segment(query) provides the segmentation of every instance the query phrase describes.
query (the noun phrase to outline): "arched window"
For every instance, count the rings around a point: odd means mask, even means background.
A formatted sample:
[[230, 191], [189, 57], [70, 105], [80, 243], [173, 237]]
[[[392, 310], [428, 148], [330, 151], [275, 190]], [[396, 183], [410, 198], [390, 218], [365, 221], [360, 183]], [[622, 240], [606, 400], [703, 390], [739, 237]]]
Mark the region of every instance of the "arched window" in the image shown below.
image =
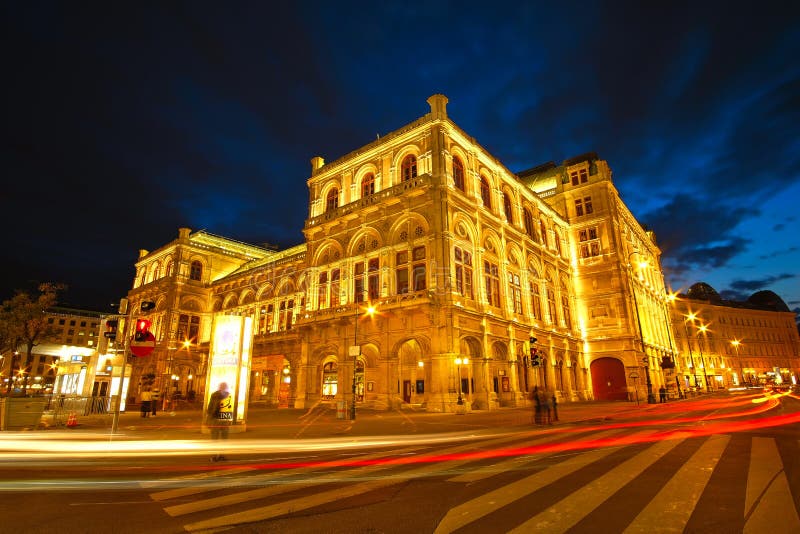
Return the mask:
[[525, 229], [526, 234], [532, 239], [536, 239], [535, 238], [533, 223], [533, 219], [530, 210], [524, 207], [523, 212], [523, 217]]
[[191, 263], [190, 270], [190, 279], [193, 280], [200, 281], [202, 277], [202, 269], [203, 271], [202, 263], [196, 260]]
[[555, 247], [558, 255], [562, 257], [561, 241], [561, 237], [560, 232], [556, 229], [555, 228], [554, 233]]
[[551, 324], [558, 325], [558, 320], [555, 299], [555, 291], [552, 279], [548, 276], [546, 280], [545, 289], [548, 313], [549, 313], [550, 319]]
[[407, 155], [404, 159], [401, 165], [401, 177], [402, 181], [406, 181], [411, 179], [417, 176], [417, 161], [415, 155]]
[[375, 193], [375, 178], [373, 174], [369, 172], [362, 180], [362, 198], [367, 197]]
[[458, 157], [453, 157], [453, 176], [455, 187], [465, 192], [465, 186], [464, 169], [463, 165], [461, 161]]
[[322, 398], [325, 400], [330, 400], [334, 399], [338, 391], [338, 371], [336, 362], [326, 362], [323, 367], [323, 375]]
[[326, 199], [326, 211], [330, 211], [336, 209], [338, 206], [339, 196], [339, 192], [337, 188], [332, 188], [328, 193]]
[[[529, 282], [530, 295], [531, 301], [531, 313], [534, 319], [541, 321], [542, 317], [541, 298], [540, 293], [538, 279], [533, 281]], [[535, 279], [539, 275], [534, 271], [532, 271], [531, 277]]]
[[545, 247], [548, 247], [547, 229], [545, 224], [543, 220], [540, 220], [540, 229], [542, 242]]
[[565, 283], [562, 280], [561, 287], [561, 301], [562, 313], [564, 324], [567, 328], [572, 329], [571, 314], [569, 296], [568, 289]]
[[488, 182], [485, 177], [482, 176], [480, 182], [480, 190], [481, 196], [483, 203], [486, 208], [491, 210], [491, 190], [489, 186]]
[[503, 202], [504, 212], [508, 223], [513, 225], [513, 215], [511, 199], [509, 195], [504, 192], [503, 195]]

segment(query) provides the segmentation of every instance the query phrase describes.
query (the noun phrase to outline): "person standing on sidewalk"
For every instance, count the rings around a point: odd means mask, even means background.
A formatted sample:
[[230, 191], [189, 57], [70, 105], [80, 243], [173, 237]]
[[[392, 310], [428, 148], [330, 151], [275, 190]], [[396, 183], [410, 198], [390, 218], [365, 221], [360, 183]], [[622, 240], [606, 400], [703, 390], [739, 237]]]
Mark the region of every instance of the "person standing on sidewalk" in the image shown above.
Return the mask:
[[538, 392], [538, 386], [534, 386], [534, 387], [531, 393], [531, 400], [533, 401], [534, 409], [534, 424], [538, 425], [542, 424], [542, 419], [541, 406], [539, 397]]
[[157, 387], [153, 392], [152, 402], [151, 404], [152, 412], [152, 416], [156, 416], [157, 412], [157, 406], [159, 402], [160, 398], [160, 391]]
[[[210, 396], [208, 404], [206, 408], [206, 425], [209, 427], [212, 441], [219, 442], [228, 438], [229, 428], [232, 422], [233, 416], [233, 411], [232, 398], [229, 392], [227, 382], [221, 382], [217, 390]], [[211, 459], [214, 462], [227, 460], [217, 449]], [[221, 450], [221, 444], [216, 448]]]
[[667, 399], [666, 398], [666, 388], [662, 385], [659, 389], [660, 402], [662, 403], [666, 403]]
[[539, 393], [539, 400], [541, 408], [541, 424], [552, 425], [551, 416], [550, 401], [547, 390], [541, 390]]
[[142, 391], [140, 400], [141, 404], [140, 411], [141, 409], [141, 418], [147, 418], [149, 414], [151, 408], [152, 398], [152, 394], [148, 386]]

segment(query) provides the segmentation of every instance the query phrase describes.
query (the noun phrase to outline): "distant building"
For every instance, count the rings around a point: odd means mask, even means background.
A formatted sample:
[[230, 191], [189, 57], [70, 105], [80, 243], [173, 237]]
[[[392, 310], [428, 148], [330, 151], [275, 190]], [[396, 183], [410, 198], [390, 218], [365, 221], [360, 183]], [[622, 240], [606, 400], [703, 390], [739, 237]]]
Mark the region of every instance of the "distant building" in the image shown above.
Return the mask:
[[[637, 222], [614, 186], [609, 165], [593, 153], [513, 174], [448, 117], [444, 95], [429, 97], [430, 113], [328, 164], [319, 156], [311, 160], [308, 213], [304, 228], [305, 243], [280, 251], [182, 227], [177, 238], [153, 251], [140, 250], [130, 293], [131, 317], [150, 319], [157, 344], [151, 356], [133, 359], [131, 395], [153, 382], [171, 397], [200, 393], [205, 384], [213, 325], [223, 315], [252, 317], [255, 333], [247, 383], [249, 401], [274, 406], [310, 407], [318, 402], [352, 401], [380, 409], [412, 404], [434, 411], [454, 411], [463, 402], [469, 410], [523, 405], [535, 384], [553, 391], [561, 401], [645, 398], [664, 384], [676, 396], [688, 369], [674, 331], [674, 312], [666, 291], [655, 236]], [[788, 366], [798, 372], [797, 350]]]
[[[64, 376], [68, 366], [85, 368], [97, 360], [96, 356], [102, 315], [98, 312], [57, 307], [46, 311], [47, 324], [52, 331], [50, 335], [43, 338], [33, 349], [30, 360], [27, 356], [25, 347], [20, 346], [14, 355], [3, 362], [2, 376], [4, 392], [9, 390], [9, 376], [12, 383], [10, 388], [13, 392], [31, 394], [52, 393], [59, 374]], [[81, 390], [80, 394], [89, 394]]]
[[795, 315], [777, 295], [770, 291], [759, 291], [743, 302], [724, 300], [709, 284], [697, 283], [674, 300], [672, 319], [680, 356], [682, 385], [687, 389], [703, 390], [723, 387], [761, 385], [775, 383], [796, 384], [800, 375], [800, 341]]

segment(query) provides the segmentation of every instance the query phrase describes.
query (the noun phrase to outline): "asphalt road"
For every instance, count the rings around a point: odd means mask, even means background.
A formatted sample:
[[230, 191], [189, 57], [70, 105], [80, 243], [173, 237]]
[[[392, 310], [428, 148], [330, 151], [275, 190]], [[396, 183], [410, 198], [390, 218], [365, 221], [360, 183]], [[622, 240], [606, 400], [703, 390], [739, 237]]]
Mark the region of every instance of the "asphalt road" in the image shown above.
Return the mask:
[[[385, 417], [362, 426], [362, 432], [310, 416], [294, 425], [230, 438], [224, 445], [227, 462], [209, 461], [218, 446], [207, 438], [178, 430], [134, 432], [122, 440], [95, 435], [58, 432], [2, 434], [0, 444], [0, 488], [3, 492], [2, 532], [262, 532], [323, 533], [498, 532], [800, 532], [800, 400], [796, 396], [722, 395], [639, 410], [615, 410], [613, 416], [580, 418], [565, 408], [567, 419], [550, 426], [532, 426], [528, 411], [505, 412], [502, 426], [485, 424], [480, 416]], [[285, 440], [274, 433], [294, 434]]]

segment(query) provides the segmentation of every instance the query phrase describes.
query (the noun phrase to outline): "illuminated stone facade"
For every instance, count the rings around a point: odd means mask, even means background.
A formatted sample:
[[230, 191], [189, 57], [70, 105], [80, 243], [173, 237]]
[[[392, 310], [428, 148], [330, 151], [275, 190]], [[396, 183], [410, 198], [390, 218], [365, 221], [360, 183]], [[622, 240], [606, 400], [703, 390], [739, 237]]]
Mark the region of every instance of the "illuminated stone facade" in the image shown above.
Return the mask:
[[[331, 163], [313, 157], [304, 244], [280, 252], [182, 228], [177, 239], [152, 252], [141, 250], [133, 289], [128, 293], [133, 316], [150, 318], [158, 342], [153, 356], [135, 360], [133, 384], [152, 373], [165, 391], [182, 393], [201, 389], [215, 314], [251, 315], [256, 325], [248, 400], [274, 406], [310, 407], [319, 402], [351, 401], [354, 389], [358, 404], [385, 409], [411, 404], [436, 412], [524, 405], [534, 384], [554, 392], [561, 401], [644, 398], [648, 375], [654, 392], [663, 384], [676, 388], [680, 371], [670, 364], [675, 350], [663, 277], [659, 268], [660, 250], [620, 199], [606, 162], [592, 154], [514, 174], [449, 119], [444, 95], [428, 98], [431, 113]], [[544, 365], [531, 366], [530, 338]], [[156, 309], [139, 314], [141, 301], [154, 301]]]

